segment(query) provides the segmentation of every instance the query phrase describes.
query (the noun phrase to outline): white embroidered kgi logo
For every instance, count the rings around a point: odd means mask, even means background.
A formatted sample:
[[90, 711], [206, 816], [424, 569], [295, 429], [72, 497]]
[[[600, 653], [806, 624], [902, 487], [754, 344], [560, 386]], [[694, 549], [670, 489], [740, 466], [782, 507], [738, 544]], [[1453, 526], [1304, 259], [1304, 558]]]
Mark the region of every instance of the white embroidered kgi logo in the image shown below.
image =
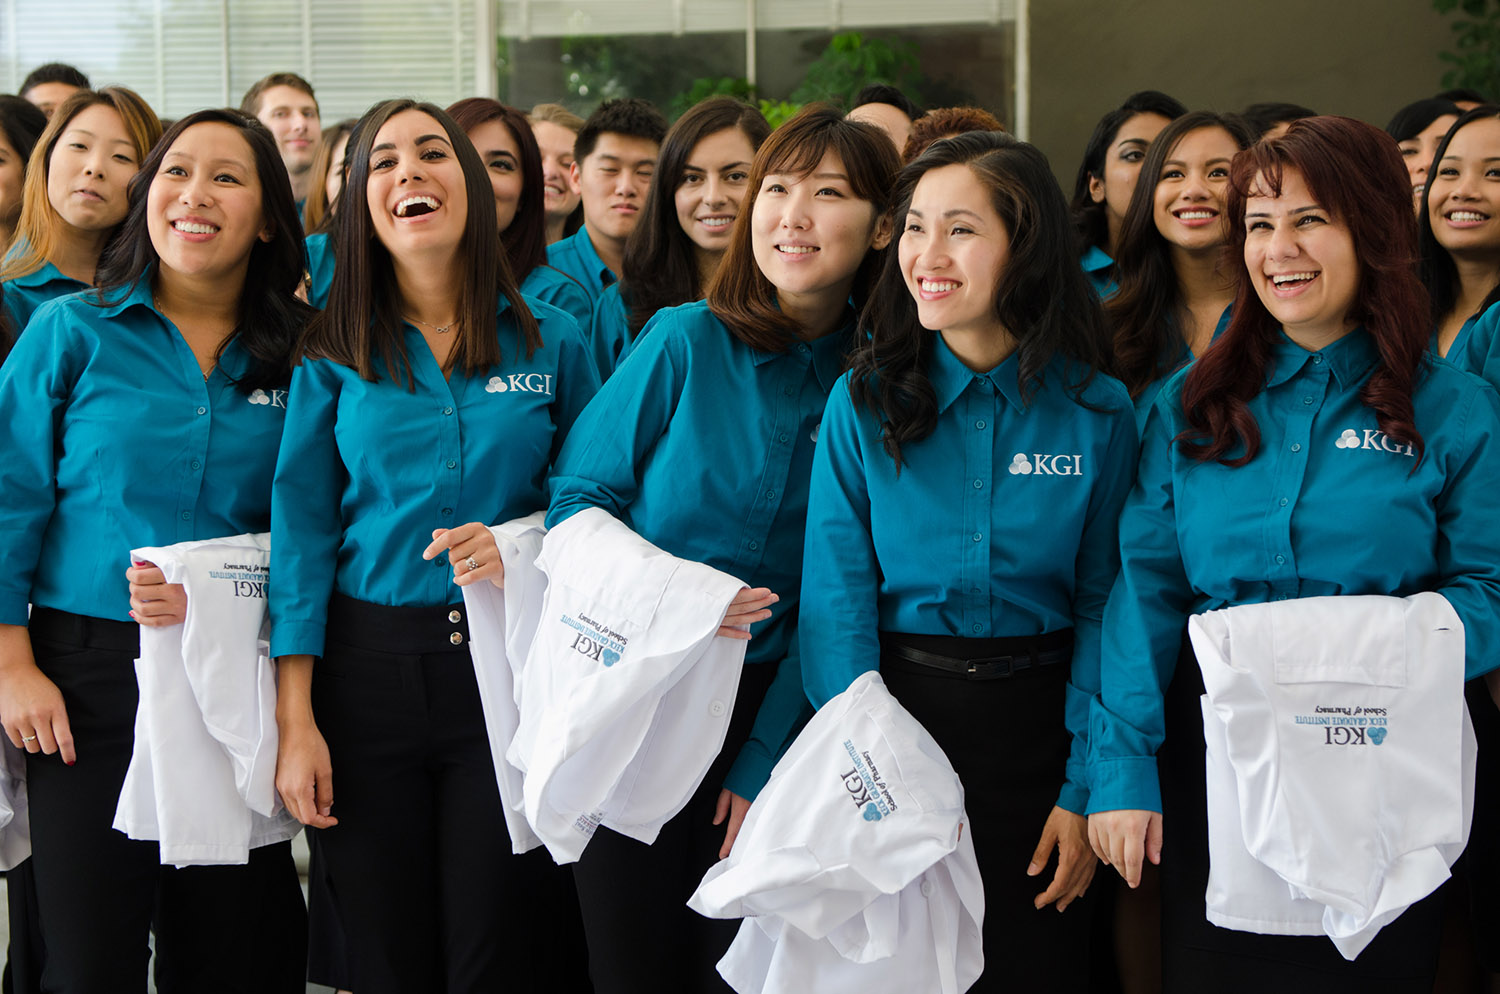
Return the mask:
[[1012, 475], [1033, 475], [1082, 476], [1081, 454], [1067, 454], [1015, 453], [1007, 471]]
[[1360, 449], [1373, 450], [1414, 457], [1414, 451], [1411, 445], [1397, 442], [1391, 439], [1383, 432], [1376, 429], [1363, 429], [1359, 431], [1352, 429], [1345, 429], [1335, 443], [1337, 449]]
[[552, 395], [552, 374], [530, 373], [514, 373], [504, 376], [491, 376], [484, 389], [489, 393], [526, 392]]
[[250, 404], [260, 406], [270, 406], [285, 409], [285, 400], [287, 391], [274, 389], [269, 391], [261, 389], [256, 389], [246, 398]]

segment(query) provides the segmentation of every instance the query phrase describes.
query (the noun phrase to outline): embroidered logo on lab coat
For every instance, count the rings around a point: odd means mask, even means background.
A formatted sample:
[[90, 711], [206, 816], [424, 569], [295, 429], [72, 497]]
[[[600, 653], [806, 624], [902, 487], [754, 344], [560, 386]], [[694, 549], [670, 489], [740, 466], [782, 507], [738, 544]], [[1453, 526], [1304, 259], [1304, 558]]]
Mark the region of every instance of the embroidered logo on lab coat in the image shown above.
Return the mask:
[[864, 820], [874, 822], [892, 814], [897, 810], [897, 805], [871, 756], [870, 752], [858, 749], [851, 740], [844, 740], [842, 745], [851, 763], [851, 769], [840, 774], [842, 785], [856, 809], [860, 810]]

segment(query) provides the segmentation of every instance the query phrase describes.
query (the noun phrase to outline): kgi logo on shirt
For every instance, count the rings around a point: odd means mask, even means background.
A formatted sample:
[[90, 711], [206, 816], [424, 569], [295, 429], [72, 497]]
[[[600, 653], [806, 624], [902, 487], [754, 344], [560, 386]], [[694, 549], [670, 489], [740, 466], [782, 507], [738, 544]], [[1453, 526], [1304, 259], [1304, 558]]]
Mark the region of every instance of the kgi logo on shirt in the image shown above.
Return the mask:
[[561, 623], [573, 632], [570, 648], [587, 658], [601, 663], [607, 668], [619, 662], [628, 642], [628, 638], [602, 624], [582, 615], [577, 618], [564, 614], [560, 619]]
[[246, 398], [250, 404], [260, 406], [270, 406], [285, 409], [286, 390], [273, 389], [269, 391], [256, 389]]
[[552, 395], [553, 374], [536, 373], [512, 373], [505, 376], [491, 376], [485, 387], [486, 392], [501, 394], [511, 392], [525, 392]]
[[1294, 724], [1321, 728], [1324, 733], [1324, 746], [1347, 746], [1382, 745], [1388, 734], [1388, 709], [1384, 707], [1340, 705], [1320, 705], [1315, 707], [1313, 714], [1299, 714], [1294, 716]]
[[1012, 475], [1033, 475], [1081, 476], [1081, 454], [1067, 454], [1015, 453], [1007, 471]]
[[1376, 429], [1363, 429], [1359, 431], [1352, 429], [1345, 429], [1335, 443], [1337, 449], [1358, 449], [1373, 450], [1405, 455], [1414, 458], [1414, 451], [1412, 445], [1394, 441], [1383, 432]]

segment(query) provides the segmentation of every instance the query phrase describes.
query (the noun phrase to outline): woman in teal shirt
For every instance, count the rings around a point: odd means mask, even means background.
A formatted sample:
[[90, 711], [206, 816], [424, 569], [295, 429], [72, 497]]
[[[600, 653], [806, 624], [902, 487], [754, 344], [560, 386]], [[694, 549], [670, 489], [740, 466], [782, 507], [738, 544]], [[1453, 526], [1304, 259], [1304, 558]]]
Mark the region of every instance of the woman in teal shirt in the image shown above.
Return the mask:
[[1165, 989], [1267, 990], [1362, 978], [1388, 990], [1430, 990], [1441, 923], [1441, 894], [1412, 906], [1351, 963], [1322, 938], [1259, 935], [1211, 927], [1204, 918], [1207, 853], [1199, 672], [1190, 651], [1181, 648], [1188, 615], [1227, 606], [1326, 595], [1442, 593], [1464, 622], [1469, 677], [1494, 668], [1500, 648], [1500, 533], [1492, 499], [1500, 485], [1500, 401], [1492, 388], [1425, 352], [1430, 332], [1423, 291], [1408, 261], [1416, 254], [1406, 175], [1393, 140], [1370, 126], [1344, 118], [1321, 117], [1294, 122], [1285, 136], [1255, 146], [1234, 160], [1228, 201], [1236, 257], [1243, 259], [1234, 317], [1220, 344], [1164, 386], [1148, 417], [1137, 481], [1121, 518], [1121, 573], [1105, 610], [1101, 696], [1095, 703], [1090, 735], [1090, 830], [1097, 852], [1135, 885], [1143, 858], [1162, 864]]
[[[1048, 903], [1064, 911], [1088, 888], [1096, 864], [1087, 841], [1085, 771], [1088, 705], [1098, 688], [1099, 625], [1118, 562], [1116, 520], [1133, 477], [1137, 445], [1131, 400], [1121, 384], [1107, 375], [1108, 335], [1098, 302], [1072, 260], [1066, 206], [1041, 152], [1003, 133], [975, 132], [937, 142], [903, 171], [896, 190], [900, 242], [866, 311], [871, 334], [828, 401], [814, 463], [805, 546], [800, 642], [807, 695], [820, 707], [866, 670], [879, 668], [893, 694], [932, 732], [962, 780], [986, 894], [986, 971], [973, 990], [1087, 990], [1089, 915], [1038, 915]], [[1035, 878], [1051, 863], [1055, 870], [1047, 884]]]
[[1500, 298], [1500, 136], [1500, 107], [1483, 106], [1464, 113], [1439, 142], [1418, 208], [1421, 274], [1430, 294], [1433, 329], [1432, 348], [1440, 356], [1460, 356], [1467, 350], [1467, 337], [1478, 319]]
[[101, 254], [127, 214], [127, 185], [162, 134], [156, 115], [141, 97], [125, 87], [108, 87], [76, 92], [60, 105], [37, 143], [43, 148], [41, 168], [28, 171], [15, 238], [0, 267], [0, 280], [5, 286], [5, 306], [11, 316], [12, 333], [18, 337], [29, 323], [32, 313], [46, 301], [92, 287]]
[[1121, 229], [1114, 272], [1119, 291], [1107, 301], [1106, 310], [1113, 328], [1116, 371], [1137, 405], [1137, 423], [1141, 426], [1164, 377], [1200, 355], [1225, 327], [1234, 293], [1233, 272], [1223, 266], [1223, 251], [1230, 233], [1224, 213], [1229, 164], [1235, 154], [1255, 140], [1243, 120], [1200, 110], [1177, 118], [1158, 134], [1148, 150]]
[[[129, 211], [113, 250], [100, 268], [100, 289], [43, 304], [0, 372], [0, 416], [10, 428], [0, 452], [0, 576], [0, 714], [11, 742], [27, 751], [33, 859], [46, 950], [45, 989], [70, 992], [145, 988], [148, 928], [156, 930], [159, 990], [286, 990], [287, 961], [301, 962], [301, 939], [256, 940], [259, 916], [298, 915], [301, 903], [288, 845], [253, 850], [249, 867], [162, 868], [155, 843], [132, 841], [110, 827], [131, 754], [137, 694], [134, 664], [140, 624], [168, 624], [181, 620], [181, 594], [148, 565], [126, 569], [130, 548], [264, 531], [270, 526], [270, 483], [284, 422], [290, 353], [307, 311], [292, 295], [302, 272], [300, 228], [286, 172], [271, 136], [260, 124], [233, 111], [203, 111], [183, 119], [159, 143], [130, 187]], [[271, 982], [265, 969], [279, 964], [283, 978]], [[272, 893], [292, 898], [269, 908]]]
[[591, 339], [602, 378], [607, 379], [656, 312], [701, 299], [727, 251], [733, 223], [746, 193], [751, 160], [772, 129], [757, 109], [730, 97], [714, 97], [693, 106], [667, 131], [640, 217], [627, 242], [620, 282], [605, 287], [595, 306]]
[[602, 507], [666, 552], [724, 570], [751, 585], [731, 608], [731, 624], [754, 624], [726, 742], [696, 793], [649, 847], [601, 827], [575, 868], [597, 994], [717, 989], [715, 965], [734, 937], [735, 923], [700, 918], [684, 906], [705, 870], [729, 851], [746, 811], [785, 747], [809, 715], [796, 646], [804, 525], [813, 452], [826, 399], [856, 341], [850, 296], [862, 299], [890, 236], [884, 208], [899, 160], [885, 133], [821, 106], [806, 109], [769, 137], [752, 162], [747, 196], [716, 280], [705, 301], [664, 310], [583, 415], [557, 466], [547, 524], [554, 525], [586, 507]]
[[521, 296], [504, 265], [491, 185], [474, 147], [457, 124], [436, 106], [395, 99], [374, 106], [356, 126], [341, 213], [338, 267], [327, 307], [310, 326], [291, 382], [288, 426], [272, 490], [271, 654], [279, 658], [277, 784], [292, 814], [318, 829], [360, 991], [542, 989], [547, 975], [549, 921], [513, 914], [515, 899], [545, 877], [544, 852], [512, 857], [471, 661], [460, 586], [503, 576], [490, 527], [545, 507], [547, 473], [574, 419], [598, 386], [581, 332], [568, 314]]

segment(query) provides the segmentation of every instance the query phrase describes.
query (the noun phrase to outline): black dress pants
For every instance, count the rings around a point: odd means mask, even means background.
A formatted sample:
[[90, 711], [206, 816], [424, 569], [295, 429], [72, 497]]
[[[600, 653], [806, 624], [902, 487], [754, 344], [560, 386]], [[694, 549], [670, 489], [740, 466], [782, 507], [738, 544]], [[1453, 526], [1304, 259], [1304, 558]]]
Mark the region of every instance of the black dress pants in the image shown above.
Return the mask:
[[289, 842], [253, 850], [248, 866], [162, 867], [156, 842], [134, 841], [110, 827], [131, 755], [138, 694], [133, 660], [138, 653], [138, 626], [35, 608], [29, 625], [36, 663], [62, 693], [76, 749], [76, 766], [66, 766], [58, 755], [29, 754], [27, 771], [37, 904], [46, 953], [42, 976], [43, 990], [68, 994], [145, 991], [149, 930], [156, 930], [156, 984], [162, 994], [211, 990], [229, 992], [299, 991], [305, 955], [305, 919]]
[[[313, 710], [331, 753], [334, 827], [317, 833], [346, 939], [357, 994], [496, 994], [569, 990], [559, 968], [578, 970], [576, 941], [559, 918], [540, 912], [571, 881], [542, 848], [517, 857], [511, 851], [460, 604], [439, 608], [395, 608], [367, 604], [336, 595], [330, 607], [326, 651], [313, 670]], [[560, 949], [572, 952], [572, 966], [560, 959]]]
[[1030, 638], [958, 639], [882, 634], [881, 674], [890, 692], [934, 737], [963, 783], [965, 805], [985, 892], [983, 935], [985, 971], [969, 992], [1081, 992], [1088, 988], [1091, 894], [1075, 901], [1061, 914], [1053, 904], [1038, 910], [1032, 901], [1048, 887], [1056, 870], [1055, 853], [1039, 876], [1028, 877], [1025, 872], [1063, 785], [1071, 739], [1064, 724], [1066, 682], [1071, 668], [1065, 663], [1025, 669], [1007, 678], [976, 681], [897, 658], [888, 650], [890, 641], [919, 642], [922, 650], [965, 659], [1028, 654], [1041, 639], [1045, 650], [1071, 644], [1071, 631]]
[[600, 826], [573, 868], [586, 933], [593, 988], [599, 994], [703, 994], [731, 991], [717, 974], [716, 965], [734, 940], [740, 921], [703, 918], [685, 905], [704, 875], [716, 861], [725, 836], [725, 826], [711, 824], [726, 775], [748, 736], [777, 668], [775, 663], [744, 665], [724, 746], [696, 792], [680, 813], [665, 825], [650, 846]]

